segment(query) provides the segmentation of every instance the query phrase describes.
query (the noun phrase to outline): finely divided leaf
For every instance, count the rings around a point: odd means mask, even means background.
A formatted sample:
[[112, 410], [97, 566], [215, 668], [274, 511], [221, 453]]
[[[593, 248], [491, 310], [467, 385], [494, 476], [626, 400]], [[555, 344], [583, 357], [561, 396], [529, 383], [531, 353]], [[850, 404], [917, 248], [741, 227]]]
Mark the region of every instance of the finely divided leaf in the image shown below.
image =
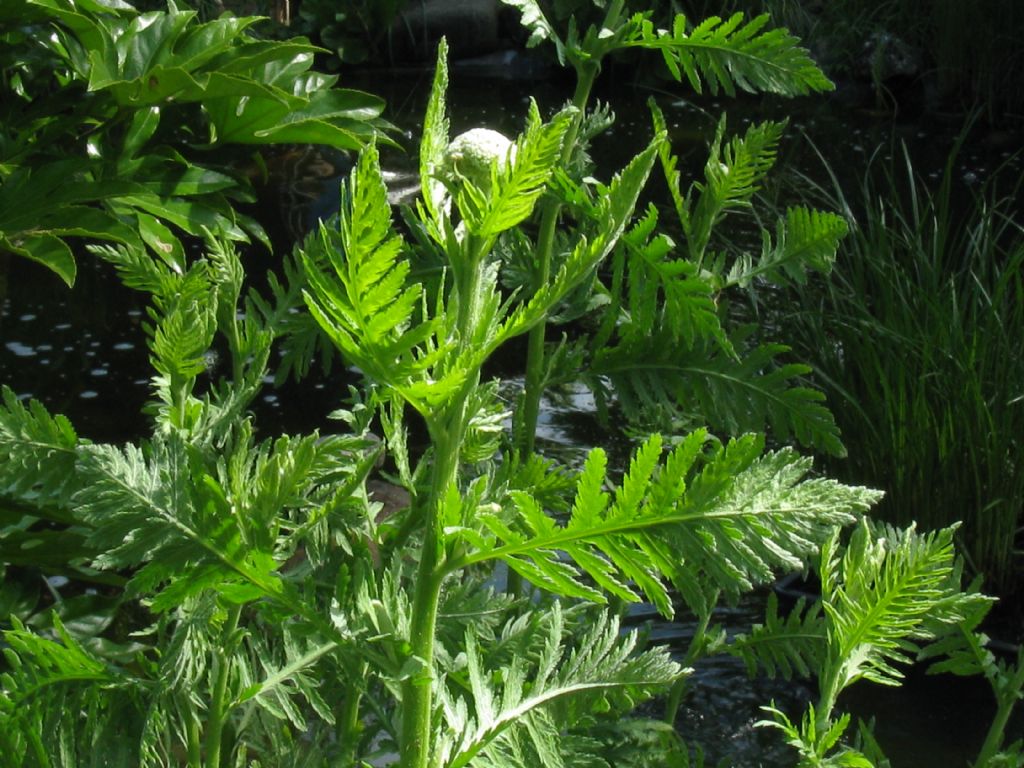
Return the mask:
[[528, 330], [545, 316], [562, 299], [592, 273], [595, 268], [611, 253], [632, 217], [638, 197], [646, 182], [665, 137], [663, 133], [658, 133], [647, 148], [633, 158], [602, 192], [594, 217], [597, 229], [590, 237], [582, 236], [551, 282], [537, 291], [527, 304], [519, 308], [505, 321], [500, 332], [495, 337], [495, 346]]
[[786, 122], [767, 122], [750, 126], [742, 137], [733, 137], [728, 143], [724, 143], [726, 123], [724, 115], [718, 125], [705, 167], [703, 183], [694, 182], [687, 197], [695, 203], [681, 218], [691, 259], [698, 264], [702, 263], [712, 232], [723, 216], [731, 210], [748, 207], [761, 182], [774, 165], [778, 143], [785, 128]]
[[778, 222], [774, 244], [767, 231], [763, 232], [763, 244], [760, 256], [756, 263], [749, 255], [739, 258], [727, 276], [727, 284], [750, 288], [757, 278], [782, 286], [806, 284], [808, 270], [813, 270], [825, 275], [831, 272], [839, 244], [848, 231], [846, 220], [837, 214], [800, 207], [787, 208], [785, 219]]
[[466, 372], [456, 366], [435, 380], [428, 372], [447, 350], [435, 337], [436, 322], [414, 323], [420, 309], [421, 285], [409, 280], [410, 263], [402, 257], [403, 241], [391, 228], [391, 210], [382, 178], [376, 147], [363, 151], [344, 191], [337, 233], [321, 225], [318, 238], [308, 240], [301, 255], [310, 288], [303, 295], [312, 315], [348, 360], [373, 379], [393, 387], [422, 414], [433, 411], [460, 387]]
[[504, 169], [496, 171], [492, 188], [481, 210], [470, 212], [474, 207], [463, 193], [459, 197], [459, 207], [465, 216], [470, 230], [483, 237], [490, 238], [519, 224], [529, 216], [558, 163], [562, 148], [562, 141], [574, 117], [575, 111], [570, 109], [561, 110], [549, 123], [542, 123], [537, 105], [531, 100], [526, 129], [517, 142], [514, 158]]
[[727, 652], [743, 659], [746, 664], [749, 676], [754, 676], [759, 669], [772, 678], [780, 676], [788, 681], [796, 676], [809, 678], [821, 668], [826, 645], [825, 624], [821, 615], [821, 604], [817, 600], [808, 604], [801, 598], [789, 611], [788, 616], [780, 616], [778, 609], [778, 599], [773, 591], [768, 598], [764, 623], [753, 626], [749, 633], [736, 635], [726, 646]]
[[605, 461], [601, 449], [592, 451], [579, 481], [572, 516], [563, 525], [547, 515], [528, 493], [511, 493], [512, 508], [505, 514], [480, 513], [475, 528], [453, 529], [450, 533], [463, 538], [476, 550], [452, 567], [499, 559], [528, 580], [556, 594], [603, 602], [606, 594], [590, 585], [590, 580], [623, 600], [638, 601], [640, 592], [666, 616], [673, 612], [663, 580], [678, 580], [683, 593], [689, 580], [702, 579], [732, 596], [772, 579], [775, 571], [800, 569], [836, 525], [849, 523], [880, 496], [876, 492], [819, 479], [805, 479], [811, 463], [788, 450], [760, 456], [761, 444], [751, 436], [735, 441], [709, 458], [698, 472], [695, 467], [704, 433], [699, 431], [673, 449], [663, 464], [657, 462], [662, 442], [656, 434], [638, 450], [611, 503], [599, 489]]
[[68, 507], [70, 495], [77, 489], [75, 470], [78, 438], [66, 417], [50, 415], [39, 401], [31, 400], [26, 407], [12, 390], [5, 386], [2, 390], [3, 408], [0, 408], [0, 493], [37, 506], [55, 505], [63, 508]]
[[446, 95], [448, 82], [447, 61], [447, 43], [443, 37], [438, 46], [437, 60], [434, 78], [424, 120], [423, 132], [420, 144], [419, 165], [420, 179], [423, 203], [429, 215], [423, 219], [433, 223], [438, 239], [443, 231], [441, 215], [443, 202], [446, 192], [444, 185], [437, 177], [449, 142], [448, 133], [448, 121], [446, 115]]
[[474, 635], [467, 631], [466, 646], [470, 697], [458, 697], [447, 688], [442, 689], [441, 700], [448, 733], [440, 743], [439, 764], [445, 768], [464, 768], [480, 757], [491, 764], [513, 766], [562, 765], [561, 739], [557, 737], [580, 718], [590, 716], [594, 701], [604, 696], [621, 697], [633, 705], [665, 689], [685, 671], [662, 649], [636, 653], [636, 633], [622, 634], [617, 620], [603, 613], [578, 642], [578, 647], [568, 653], [563, 645], [563, 621], [560, 606], [556, 602], [548, 618], [547, 640], [535, 665], [519, 656], [498, 675], [484, 668]]
[[827, 619], [829, 651], [832, 663], [838, 665], [838, 691], [862, 677], [887, 686], [898, 684], [903, 675], [896, 665], [910, 662], [916, 649], [912, 641], [933, 638], [927, 619], [960, 586], [949, 583], [954, 564], [953, 527], [919, 535], [913, 527], [900, 530], [862, 522], [855, 531], [841, 559], [822, 563], [823, 568], [839, 568], [839, 574], [829, 574], [828, 582], [835, 585], [823, 605]]
[[545, 16], [537, 0], [502, 0], [502, 2], [519, 10], [521, 14], [521, 25], [531, 32], [527, 42], [527, 47], [534, 47], [544, 40], [549, 39], [555, 44], [558, 57], [561, 64], [565, 64], [564, 45], [552, 26]]
[[[676, 415], [709, 423], [729, 434], [763, 430], [767, 424], [781, 441], [793, 437], [802, 444], [819, 448], [840, 456], [845, 454], [833, 416], [825, 406], [823, 394], [805, 385], [802, 380], [812, 371], [805, 365], [778, 362], [777, 358], [789, 350], [783, 345], [761, 345], [741, 352], [738, 358], [724, 352], [719, 344], [708, 342], [691, 347], [681, 344], [673, 346], [635, 334], [617, 345], [598, 350], [584, 379], [597, 397], [599, 409], [606, 413], [613, 394], [627, 419], [642, 424]], [[740, 338], [732, 340], [742, 350]]]
[[761, 15], [744, 23], [743, 14], [737, 13], [726, 20], [713, 15], [692, 29], [685, 16], [680, 15], [675, 18], [671, 30], [656, 29], [651, 21], [638, 14], [632, 18], [633, 33], [625, 43], [625, 47], [639, 47], [660, 51], [672, 75], [678, 80], [685, 76], [695, 91], [702, 94], [704, 82], [713, 95], [721, 90], [731, 96], [739, 89], [749, 92], [769, 92], [787, 96], [806, 95], [811, 92], [832, 90], [834, 86], [811, 59], [806, 50], [798, 45], [800, 41], [783, 29], [763, 30], [769, 19], [768, 15]]

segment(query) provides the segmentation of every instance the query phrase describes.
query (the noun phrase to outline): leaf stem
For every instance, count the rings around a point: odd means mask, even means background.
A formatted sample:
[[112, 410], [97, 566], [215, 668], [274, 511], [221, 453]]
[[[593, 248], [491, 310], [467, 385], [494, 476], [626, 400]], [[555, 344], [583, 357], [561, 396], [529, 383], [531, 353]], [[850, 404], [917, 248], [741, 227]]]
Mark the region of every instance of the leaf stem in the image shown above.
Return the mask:
[[[682, 662], [683, 667], [690, 667], [697, 659], [705, 653], [707, 642], [707, 631], [714, 607], [718, 603], [719, 591], [715, 590], [707, 603], [706, 607], [699, 619], [685, 656]], [[665, 709], [663, 718], [664, 722], [674, 726], [680, 705], [687, 688], [688, 677], [685, 673], [673, 683]]]
[[[541, 399], [543, 394], [546, 364], [545, 353], [546, 318], [542, 318], [529, 332], [523, 401], [516, 427], [516, 443], [521, 455], [527, 456], [533, 453]], [[534, 290], [539, 290], [550, 281], [555, 234], [562, 206], [556, 199], [548, 197], [541, 204], [541, 221], [533, 276]], [[577, 83], [572, 104], [578, 111], [565, 135], [561, 157], [561, 166], [565, 166], [573, 155], [592, 86], [600, 69], [599, 62], [587, 62], [577, 67]]]
[[[338, 740], [341, 750], [336, 765], [340, 768], [347, 768], [356, 764], [359, 738], [363, 730], [360, 714], [360, 707], [363, 691], [355, 685], [343, 704], [341, 715], [339, 719]], [[359, 674], [355, 677], [355, 681], [366, 681], [369, 667], [365, 662], [360, 665]]]
[[187, 730], [187, 756], [189, 768], [202, 768], [202, 741], [201, 728], [196, 712], [191, 712]]

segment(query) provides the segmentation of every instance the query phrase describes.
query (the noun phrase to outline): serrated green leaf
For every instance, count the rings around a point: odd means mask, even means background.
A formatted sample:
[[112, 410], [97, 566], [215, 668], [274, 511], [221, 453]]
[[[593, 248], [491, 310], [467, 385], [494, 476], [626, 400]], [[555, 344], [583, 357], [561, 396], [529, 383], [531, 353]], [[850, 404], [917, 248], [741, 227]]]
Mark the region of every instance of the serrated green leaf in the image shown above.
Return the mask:
[[834, 89], [833, 85], [799, 44], [799, 40], [783, 29], [764, 30], [769, 18], [766, 14], [744, 21], [743, 13], [737, 13], [725, 20], [713, 15], [692, 29], [684, 16], [676, 16], [671, 30], [656, 29], [651, 21], [640, 14], [633, 17], [629, 36], [622, 43], [623, 47], [637, 47], [660, 51], [677, 81], [684, 72], [692, 88], [698, 93], [702, 93], [705, 83], [712, 95], [722, 90], [732, 97], [737, 89], [749, 92], [768, 92], [788, 96], [795, 96]]
[[661, 441], [653, 437], [640, 449], [611, 506], [597, 489], [602, 459], [600, 452], [593, 452], [578, 485], [573, 514], [563, 525], [550, 518], [528, 494], [512, 494], [514, 525], [492, 515], [478, 521], [493, 538], [460, 533], [478, 549], [449, 567], [456, 568], [498, 559], [538, 585], [560, 594], [600, 601], [606, 599], [581, 579], [583, 572], [625, 600], [639, 599], [627, 584], [635, 584], [666, 616], [673, 612], [662, 581], [703, 579], [732, 596], [772, 579], [775, 569], [800, 569], [838, 524], [849, 523], [879, 497], [878, 493], [818, 479], [804, 479], [811, 463], [787, 451], [760, 456], [761, 443], [750, 437], [734, 441], [707, 461], [687, 485], [676, 476], [665, 478], [666, 467], [685, 476], [693, 471], [703, 432], [675, 447], [665, 462], [654, 468]]

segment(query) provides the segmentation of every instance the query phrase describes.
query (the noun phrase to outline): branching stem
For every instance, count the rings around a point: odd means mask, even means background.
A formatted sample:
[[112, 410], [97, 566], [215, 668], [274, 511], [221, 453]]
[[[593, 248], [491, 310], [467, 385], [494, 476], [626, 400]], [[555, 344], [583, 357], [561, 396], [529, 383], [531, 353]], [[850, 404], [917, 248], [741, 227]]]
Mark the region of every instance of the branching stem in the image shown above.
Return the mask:
[[1018, 660], [1008, 685], [997, 687], [994, 680], [989, 680], [995, 690], [997, 699], [997, 710], [986, 736], [984, 743], [974, 764], [975, 768], [986, 768], [1001, 748], [1004, 740], [1005, 728], [1015, 705], [1020, 698], [1021, 690], [1024, 685], [1024, 651], [1018, 655]]
[[[411, 619], [411, 654], [421, 667], [420, 671], [410, 676], [402, 685], [403, 718], [400, 745], [400, 765], [404, 768], [428, 768], [431, 754], [433, 699], [432, 678], [436, 623], [441, 587], [446, 574], [445, 551], [442, 514], [449, 488], [457, 487], [461, 448], [467, 424], [467, 402], [469, 394], [478, 383], [479, 370], [467, 376], [466, 384], [440, 416], [429, 424], [431, 439], [435, 451], [430, 494], [422, 508], [425, 520]], [[480, 280], [485, 256], [490, 244], [468, 234], [469, 241], [465, 245], [467, 263], [454, 273], [458, 276], [455, 293], [458, 304], [456, 334], [462, 343], [473, 343], [480, 319]]]

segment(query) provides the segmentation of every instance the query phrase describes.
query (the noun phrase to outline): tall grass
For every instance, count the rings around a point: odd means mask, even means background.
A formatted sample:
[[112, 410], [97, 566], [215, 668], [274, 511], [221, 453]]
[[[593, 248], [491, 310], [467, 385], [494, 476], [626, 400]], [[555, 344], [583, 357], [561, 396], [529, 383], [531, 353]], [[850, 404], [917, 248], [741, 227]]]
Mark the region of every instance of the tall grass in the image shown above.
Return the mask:
[[895, 522], [934, 528], [962, 519], [961, 545], [970, 563], [986, 577], [987, 586], [1009, 593], [1024, 587], [1014, 555], [1024, 507], [1024, 229], [1013, 215], [1013, 198], [981, 193], [964, 210], [954, 200], [951, 181], [952, 159], [939, 190], [931, 194], [917, 178], [905, 150], [903, 168], [870, 166], [855, 200], [847, 198], [832, 173], [832, 189], [816, 188], [850, 218], [851, 228], [830, 283], [804, 291], [801, 304], [788, 319], [793, 343], [816, 368], [843, 433], [849, 456], [840, 472], [888, 492], [880, 512]]

